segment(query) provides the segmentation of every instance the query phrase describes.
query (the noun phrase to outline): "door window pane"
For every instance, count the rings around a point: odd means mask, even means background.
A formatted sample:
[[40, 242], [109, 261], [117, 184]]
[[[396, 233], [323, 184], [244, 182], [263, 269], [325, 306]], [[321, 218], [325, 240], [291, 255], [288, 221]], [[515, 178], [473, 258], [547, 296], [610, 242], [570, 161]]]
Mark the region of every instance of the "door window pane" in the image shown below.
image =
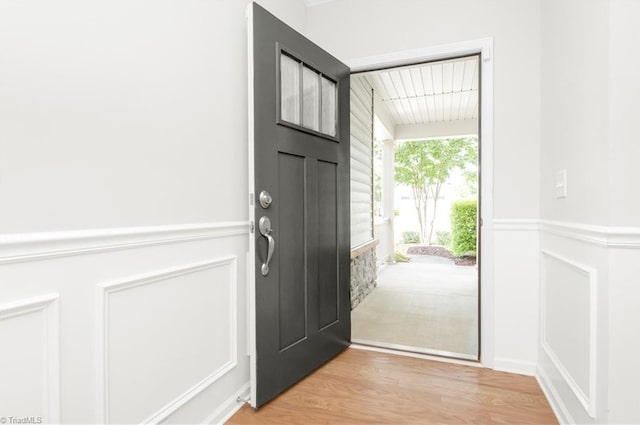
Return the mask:
[[336, 136], [336, 84], [322, 76], [322, 123], [321, 132], [332, 136]]
[[296, 124], [300, 124], [300, 79], [300, 63], [285, 55], [280, 54], [280, 70], [281, 78], [280, 82], [281, 90], [281, 118], [286, 121]]
[[303, 70], [303, 126], [315, 130], [319, 132], [320, 128], [319, 119], [320, 121], [319, 112], [320, 103], [319, 96], [319, 77], [317, 73], [304, 65]]

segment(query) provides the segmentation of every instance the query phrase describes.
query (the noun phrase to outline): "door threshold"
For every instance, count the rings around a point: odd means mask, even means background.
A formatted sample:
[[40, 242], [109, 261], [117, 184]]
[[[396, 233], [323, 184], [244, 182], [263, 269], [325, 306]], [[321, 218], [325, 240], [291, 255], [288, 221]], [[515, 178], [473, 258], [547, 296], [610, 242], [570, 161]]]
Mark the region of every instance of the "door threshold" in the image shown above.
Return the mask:
[[353, 339], [350, 348], [386, 353], [422, 359], [463, 365], [475, 367], [483, 367], [479, 360], [472, 356], [463, 354], [437, 350], [432, 350], [416, 347], [385, 343], [357, 339]]

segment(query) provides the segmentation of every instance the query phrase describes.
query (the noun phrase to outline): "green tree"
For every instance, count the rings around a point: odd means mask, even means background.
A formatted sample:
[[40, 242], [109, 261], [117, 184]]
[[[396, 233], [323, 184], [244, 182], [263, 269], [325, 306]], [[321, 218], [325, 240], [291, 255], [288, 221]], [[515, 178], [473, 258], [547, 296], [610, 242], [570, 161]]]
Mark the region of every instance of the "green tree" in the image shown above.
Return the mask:
[[422, 242], [430, 244], [433, 231], [433, 224], [437, 209], [439, 196], [443, 185], [449, 177], [452, 170], [457, 169], [464, 169], [477, 163], [477, 138], [461, 138], [418, 141], [411, 141], [400, 144], [395, 150], [395, 182], [409, 186], [412, 190], [419, 222]]

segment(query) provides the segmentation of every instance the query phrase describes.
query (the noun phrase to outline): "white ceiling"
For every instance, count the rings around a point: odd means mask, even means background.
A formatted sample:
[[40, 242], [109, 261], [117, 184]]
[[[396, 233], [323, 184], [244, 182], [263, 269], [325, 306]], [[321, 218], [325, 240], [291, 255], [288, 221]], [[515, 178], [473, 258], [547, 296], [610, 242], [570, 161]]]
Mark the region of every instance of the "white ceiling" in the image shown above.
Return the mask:
[[389, 115], [396, 125], [443, 123], [467, 120], [474, 120], [478, 118], [479, 84], [479, 71], [478, 56], [473, 56], [424, 64], [359, 74], [359, 77], [367, 80], [381, 100]]

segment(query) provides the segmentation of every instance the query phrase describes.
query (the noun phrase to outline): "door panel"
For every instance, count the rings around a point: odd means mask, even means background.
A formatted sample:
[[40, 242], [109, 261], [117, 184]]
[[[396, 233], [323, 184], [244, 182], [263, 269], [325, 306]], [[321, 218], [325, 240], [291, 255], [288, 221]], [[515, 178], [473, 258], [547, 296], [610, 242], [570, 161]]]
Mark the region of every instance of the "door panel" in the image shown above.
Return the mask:
[[[349, 270], [350, 266], [349, 153], [349, 68], [254, 3], [250, 11], [252, 26], [251, 50], [253, 98], [251, 139], [250, 144], [253, 171], [251, 218], [256, 225], [252, 243], [255, 268], [255, 354], [252, 358], [253, 407], [261, 406], [343, 350], [350, 342]], [[271, 204], [263, 206], [259, 201], [262, 190], [271, 194]], [[271, 237], [275, 248], [266, 274], [267, 253]], [[271, 227], [268, 232], [259, 224], [269, 220]]]
[[337, 249], [337, 164], [318, 160], [318, 229], [318, 275], [319, 279], [318, 292], [318, 309], [319, 313], [318, 324], [322, 328], [338, 320], [339, 294], [339, 283]]
[[275, 235], [278, 245], [277, 268], [280, 272], [279, 285], [279, 311], [280, 349], [284, 349], [294, 343], [306, 337], [306, 325], [307, 319], [305, 274], [305, 234], [303, 230], [305, 226], [304, 211], [305, 183], [305, 159], [301, 157], [282, 153], [278, 153], [278, 170], [279, 177], [278, 186], [280, 193], [278, 201], [279, 207], [279, 218], [278, 223], [287, 223], [287, 225], [278, 227]]

